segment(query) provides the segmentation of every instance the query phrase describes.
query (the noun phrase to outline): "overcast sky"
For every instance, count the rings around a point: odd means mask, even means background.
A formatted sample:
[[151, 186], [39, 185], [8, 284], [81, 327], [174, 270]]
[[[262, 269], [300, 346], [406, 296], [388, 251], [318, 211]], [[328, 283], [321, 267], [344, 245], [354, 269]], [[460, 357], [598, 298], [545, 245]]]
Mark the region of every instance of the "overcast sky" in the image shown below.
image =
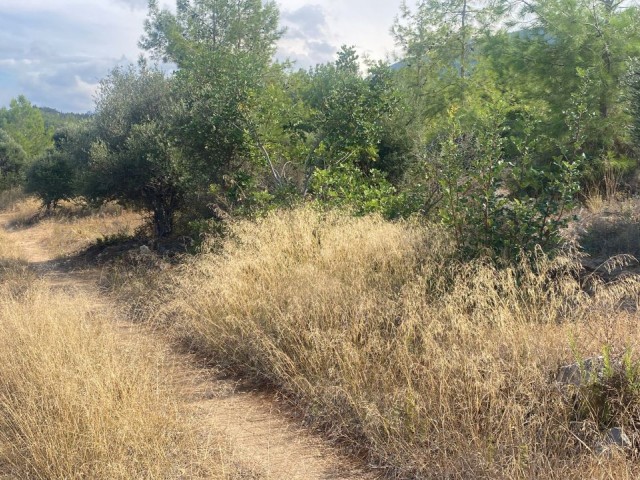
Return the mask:
[[[141, 53], [137, 47], [146, 13], [146, 0], [0, 0], [0, 106], [8, 106], [10, 99], [22, 94], [38, 106], [48, 106], [62, 111], [85, 112], [92, 110], [92, 97], [98, 82], [114, 66], [135, 61]], [[277, 55], [279, 59], [290, 58], [303, 68], [333, 60], [341, 44], [355, 45], [359, 53], [381, 60], [393, 52], [394, 46], [389, 30], [399, 10], [400, 0], [280, 0], [281, 22], [287, 29], [287, 33], [280, 43]], [[164, 0], [165, 5], [174, 1]]]

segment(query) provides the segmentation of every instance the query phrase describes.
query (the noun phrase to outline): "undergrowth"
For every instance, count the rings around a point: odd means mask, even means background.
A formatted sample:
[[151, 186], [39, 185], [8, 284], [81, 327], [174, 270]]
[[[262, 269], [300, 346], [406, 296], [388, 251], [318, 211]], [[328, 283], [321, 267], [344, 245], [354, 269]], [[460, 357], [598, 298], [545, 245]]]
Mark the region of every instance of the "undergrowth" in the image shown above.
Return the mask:
[[[604, 434], [598, 415], [583, 415], [577, 423], [574, 396], [567, 395], [554, 380], [559, 367], [576, 361], [576, 350], [583, 356], [596, 355], [606, 346], [613, 356], [640, 351], [638, 309], [640, 281], [632, 276], [607, 285], [592, 278], [586, 291], [578, 260], [563, 255], [551, 261], [543, 256], [502, 270], [484, 262], [459, 263], [446, 233], [438, 227], [408, 222], [389, 223], [377, 217], [353, 218], [301, 209], [291, 212], [274, 212], [259, 222], [236, 222], [221, 253], [203, 254], [174, 273], [164, 286], [165, 292], [155, 306], [156, 316], [178, 336], [231, 370], [278, 387], [303, 409], [308, 420], [323, 426], [334, 439], [368, 451], [371, 459], [402, 478], [638, 478], [640, 464], [630, 455], [596, 456], [589, 439]], [[637, 395], [616, 411], [637, 413], [640, 406]], [[633, 431], [633, 424], [622, 414], [608, 422]]]

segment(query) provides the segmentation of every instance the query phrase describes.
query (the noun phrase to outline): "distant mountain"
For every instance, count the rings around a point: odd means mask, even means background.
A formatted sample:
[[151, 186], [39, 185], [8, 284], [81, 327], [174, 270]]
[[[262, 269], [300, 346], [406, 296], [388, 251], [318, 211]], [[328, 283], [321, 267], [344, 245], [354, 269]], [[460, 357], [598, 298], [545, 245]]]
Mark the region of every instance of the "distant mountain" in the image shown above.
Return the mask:
[[48, 129], [52, 128], [54, 130], [69, 124], [83, 121], [91, 117], [90, 113], [81, 114], [60, 112], [52, 108], [46, 107], [37, 107], [41, 112], [45, 123], [45, 127]]

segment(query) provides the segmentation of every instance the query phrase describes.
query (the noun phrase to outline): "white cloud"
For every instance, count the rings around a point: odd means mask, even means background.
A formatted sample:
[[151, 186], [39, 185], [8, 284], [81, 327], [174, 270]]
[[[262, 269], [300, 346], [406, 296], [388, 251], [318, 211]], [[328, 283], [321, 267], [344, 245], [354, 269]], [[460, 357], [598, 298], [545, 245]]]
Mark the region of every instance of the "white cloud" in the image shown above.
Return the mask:
[[334, 41], [334, 36], [327, 22], [327, 14], [324, 8], [317, 4], [307, 4], [295, 9], [281, 11], [281, 23], [287, 30], [285, 36], [279, 41], [277, 58], [295, 60], [298, 68], [306, 68], [320, 63], [324, 63], [332, 60], [339, 46]]
[[289, 57], [298, 61], [298, 66], [304, 67], [332, 60], [342, 45], [355, 46], [361, 56], [365, 55], [374, 60], [383, 59], [393, 54], [394, 43], [390, 30], [400, 6], [401, 0], [317, 0], [312, 3], [299, 0], [280, 0], [282, 24], [289, 29], [279, 45], [279, 58]]
[[0, 105], [7, 105], [11, 98], [23, 94], [34, 103], [59, 109], [84, 112], [93, 108], [93, 89], [86, 86], [94, 85], [118, 64], [136, 60], [139, 53], [137, 41], [141, 34], [145, 11], [133, 11], [129, 5], [112, 0], [98, 1], [61, 0], [51, 1], [32, 0], [19, 2], [14, 0], [3, 0], [3, 14], [0, 18]]
[[[86, 111], [92, 108], [92, 97], [96, 83], [118, 64], [135, 61], [140, 53], [137, 44], [143, 30], [147, 0], [0, 0], [3, 4], [0, 19], [0, 105], [7, 105], [11, 98], [23, 93], [36, 104], [69, 111]], [[375, 59], [382, 58], [394, 48], [389, 30], [399, 9], [400, 0], [280, 0], [282, 24], [288, 27], [288, 32], [279, 44], [278, 58], [297, 60], [297, 65], [304, 68], [333, 60], [341, 44], [355, 45], [359, 53], [369, 55]], [[175, 5], [175, 0], [162, 0], [161, 5]]]
[[133, 10], [146, 10], [148, 4], [148, 0], [114, 0], [117, 2], [124, 4], [128, 6]]
[[78, 91], [84, 93], [85, 96], [92, 97], [94, 96], [99, 86], [99, 82], [91, 83], [84, 81], [81, 77], [76, 75], [75, 78], [76, 87]]

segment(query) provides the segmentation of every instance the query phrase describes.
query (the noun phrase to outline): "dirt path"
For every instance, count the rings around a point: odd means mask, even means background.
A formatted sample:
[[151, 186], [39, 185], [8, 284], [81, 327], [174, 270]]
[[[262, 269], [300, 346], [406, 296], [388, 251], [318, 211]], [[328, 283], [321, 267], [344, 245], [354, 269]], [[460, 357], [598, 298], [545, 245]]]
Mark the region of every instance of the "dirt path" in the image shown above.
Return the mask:
[[[199, 367], [191, 356], [170, 350], [168, 342], [159, 335], [127, 322], [119, 321], [113, 324], [131, 340], [141, 342], [154, 342], [154, 346], [164, 345], [174, 366], [165, 374], [181, 386], [184, 397], [184, 407], [199, 420], [202, 436], [221, 435], [227, 440], [231, 457], [228, 461], [234, 479], [307, 480], [321, 479], [342, 480], [362, 479], [371, 480], [382, 477], [373, 472], [364, 470], [356, 461], [346, 458], [330, 446], [319, 436], [309, 432], [282, 413], [275, 395], [247, 391], [237, 388], [236, 382], [219, 378], [211, 369]], [[33, 270], [54, 287], [70, 292], [91, 292], [95, 299], [95, 308], [106, 308], [112, 301], [98, 290], [100, 272], [96, 269], [70, 271], [53, 258], [35, 228], [11, 229], [7, 227], [8, 215], [0, 215], [0, 224], [13, 244], [18, 247], [20, 257], [29, 263]]]

